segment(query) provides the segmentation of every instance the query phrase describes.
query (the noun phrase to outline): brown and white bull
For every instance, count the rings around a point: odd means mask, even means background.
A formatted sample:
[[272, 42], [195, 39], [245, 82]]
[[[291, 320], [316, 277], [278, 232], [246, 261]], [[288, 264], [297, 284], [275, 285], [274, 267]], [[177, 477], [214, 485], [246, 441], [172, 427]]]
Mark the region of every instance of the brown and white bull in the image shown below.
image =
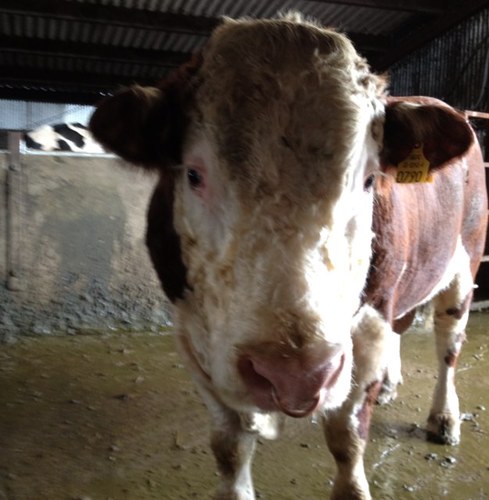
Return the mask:
[[[338, 465], [332, 498], [371, 498], [362, 462], [373, 403], [393, 398], [401, 378], [398, 335], [408, 328], [417, 306], [433, 299], [439, 374], [427, 426], [428, 435], [444, 443], [457, 444], [460, 432], [459, 411], [453, 373], [462, 346], [475, 275], [483, 249], [487, 208], [483, 165], [474, 134], [462, 116], [434, 98], [386, 98], [384, 79], [372, 74], [346, 37], [290, 14], [277, 20], [225, 20], [214, 32], [202, 54], [157, 88], [128, 88], [101, 104], [91, 120], [91, 129], [100, 143], [130, 162], [158, 171], [160, 179], [149, 206], [147, 244], [164, 290], [174, 304], [177, 339], [187, 365], [212, 416], [212, 446], [220, 473], [219, 499], [254, 499], [250, 464], [257, 436], [275, 437], [281, 416], [304, 417], [315, 412], [322, 417], [327, 443]], [[400, 184], [399, 168], [411, 162], [420, 183]]]

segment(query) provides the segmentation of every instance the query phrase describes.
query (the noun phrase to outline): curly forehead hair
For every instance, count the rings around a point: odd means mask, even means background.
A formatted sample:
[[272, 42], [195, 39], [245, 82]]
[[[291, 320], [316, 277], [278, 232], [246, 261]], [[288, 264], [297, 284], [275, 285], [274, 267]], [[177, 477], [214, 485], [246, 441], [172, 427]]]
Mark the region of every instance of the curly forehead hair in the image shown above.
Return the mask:
[[[239, 20], [224, 18], [223, 23], [216, 31], [213, 38], [219, 41], [220, 50], [242, 59], [250, 56], [254, 52], [256, 58], [255, 64], [260, 64], [260, 58], [265, 58], [272, 70], [274, 65], [295, 61], [299, 64], [304, 64], [304, 58], [308, 53], [317, 57], [327, 66], [329, 72], [336, 67], [341, 69], [344, 77], [345, 68], [354, 68], [357, 75], [358, 91], [362, 89], [368, 93], [370, 97], [381, 97], [385, 95], [388, 82], [386, 76], [372, 73], [366, 60], [358, 54], [348, 37], [332, 28], [321, 26], [317, 21], [307, 18], [297, 11], [288, 11], [274, 19], [255, 20], [243, 18]], [[254, 46], [267, 50], [250, 51], [249, 48]], [[209, 48], [214, 44], [210, 41]]]

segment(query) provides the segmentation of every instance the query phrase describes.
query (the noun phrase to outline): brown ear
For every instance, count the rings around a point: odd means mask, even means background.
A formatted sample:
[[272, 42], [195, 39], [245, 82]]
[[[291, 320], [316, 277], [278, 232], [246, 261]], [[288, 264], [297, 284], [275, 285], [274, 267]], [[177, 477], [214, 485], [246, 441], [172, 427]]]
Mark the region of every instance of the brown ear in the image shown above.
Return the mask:
[[102, 102], [91, 117], [89, 127], [95, 138], [105, 147], [130, 162], [148, 168], [159, 168], [181, 162], [181, 149], [187, 122], [187, 109], [192, 97], [196, 82], [194, 78], [202, 64], [202, 54], [197, 52], [190, 60], [175, 71], [157, 87], [148, 87], [134, 86], [118, 93]]
[[183, 131], [183, 111], [177, 95], [169, 89], [165, 91], [158, 88], [134, 86], [118, 93], [102, 102], [91, 117], [89, 127], [95, 138], [105, 147], [127, 161], [149, 168], [156, 168], [165, 164], [178, 163], [180, 159], [180, 149]]
[[387, 165], [397, 165], [407, 157], [416, 145], [423, 144], [424, 155], [430, 163], [430, 168], [438, 168], [450, 160], [465, 153], [472, 144], [474, 139], [472, 130], [464, 117], [448, 106], [433, 100], [437, 104], [416, 104], [412, 102], [391, 102], [386, 105], [386, 112], [384, 130], [384, 144], [382, 156], [383, 163]]

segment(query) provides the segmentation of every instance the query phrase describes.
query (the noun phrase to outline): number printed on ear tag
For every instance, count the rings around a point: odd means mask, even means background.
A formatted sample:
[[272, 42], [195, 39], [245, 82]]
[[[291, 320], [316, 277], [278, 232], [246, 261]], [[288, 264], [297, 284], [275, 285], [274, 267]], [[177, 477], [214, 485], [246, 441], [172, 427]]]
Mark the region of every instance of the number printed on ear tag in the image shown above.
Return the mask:
[[414, 147], [406, 159], [399, 163], [397, 167], [396, 182], [399, 183], [430, 183], [433, 181], [433, 177], [429, 170], [430, 170], [430, 164], [424, 155], [423, 150], [423, 144]]

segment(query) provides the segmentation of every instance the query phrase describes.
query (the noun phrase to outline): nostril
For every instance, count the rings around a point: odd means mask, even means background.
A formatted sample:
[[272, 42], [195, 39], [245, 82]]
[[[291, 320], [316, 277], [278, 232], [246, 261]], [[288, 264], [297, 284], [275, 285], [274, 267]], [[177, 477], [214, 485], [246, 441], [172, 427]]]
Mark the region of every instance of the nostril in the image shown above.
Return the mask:
[[252, 360], [247, 357], [243, 357], [238, 360], [238, 370], [243, 379], [248, 386], [263, 390], [267, 390], [270, 391], [273, 387], [272, 383], [268, 379], [257, 372], [254, 365]]
[[247, 395], [261, 410], [274, 411], [278, 410], [292, 417], [302, 417], [314, 411], [322, 402], [326, 401], [330, 392], [337, 383], [344, 366], [345, 354], [341, 352], [318, 356], [316, 352], [311, 350], [301, 352], [294, 355], [285, 356], [283, 352], [273, 352], [262, 348], [260, 352], [242, 352], [237, 359], [237, 371], [246, 389]]

